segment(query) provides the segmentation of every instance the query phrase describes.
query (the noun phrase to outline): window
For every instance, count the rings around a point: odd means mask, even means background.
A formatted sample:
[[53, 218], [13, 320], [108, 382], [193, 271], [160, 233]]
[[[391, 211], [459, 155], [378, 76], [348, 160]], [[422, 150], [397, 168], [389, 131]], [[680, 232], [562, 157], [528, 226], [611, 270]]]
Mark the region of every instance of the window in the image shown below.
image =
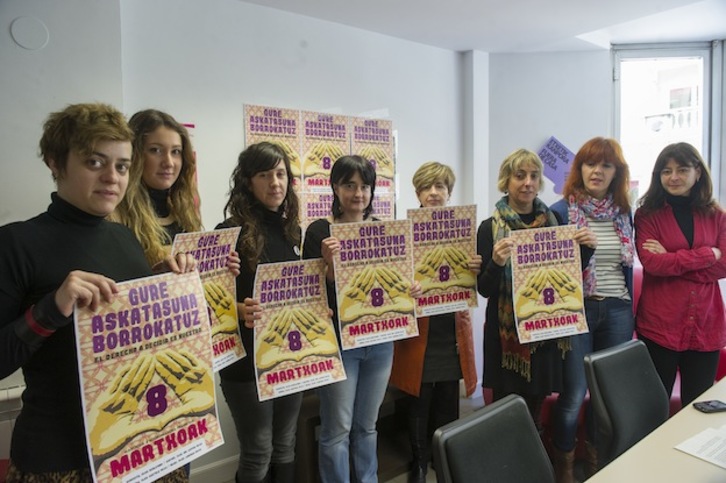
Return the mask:
[[[716, 190], [720, 163], [719, 150], [715, 149], [712, 157], [712, 147], [720, 145], [720, 122], [712, 122], [712, 112], [720, 112], [720, 107], [712, 105], [711, 85], [720, 85], [720, 71], [716, 69], [715, 78], [712, 72], [712, 43], [698, 44], [613, 46], [615, 116], [614, 134], [621, 144], [631, 171], [631, 181], [634, 199], [641, 196], [648, 189], [653, 165], [659, 152], [668, 144], [683, 141], [694, 145], [711, 165]], [[716, 137], [716, 143], [712, 146], [712, 135]]]

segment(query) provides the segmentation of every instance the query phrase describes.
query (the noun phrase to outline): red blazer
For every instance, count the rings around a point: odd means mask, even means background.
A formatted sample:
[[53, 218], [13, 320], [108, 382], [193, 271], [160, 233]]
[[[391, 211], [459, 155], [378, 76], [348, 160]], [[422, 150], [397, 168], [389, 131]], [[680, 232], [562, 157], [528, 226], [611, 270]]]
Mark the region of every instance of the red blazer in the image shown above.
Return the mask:
[[[419, 336], [394, 342], [394, 355], [390, 383], [407, 393], [417, 397], [419, 396], [421, 385], [425, 352], [428, 339], [429, 317], [418, 318], [419, 330]], [[470, 396], [476, 388], [477, 379], [470, 310], [455, 312], [456, 337], [459, 353], [460, 363], [466, 389], [466, 397]]]
[[[676, 351], [694, 350], [699, 351], [718, 351], [726, 345], [726, 318], [723, 299], [719, 286], [719, 279], [726, 277], [726, 213], [722, 210], [706, 215], [694, 212], [694, 240], [691, 248], [678, 225], [670, 205], [666, 205], [658, 211], [645, 215], [639, 209], [635, 216], [636, 246], [644, 271], [641, 296], [637, 307], [636, 326], [639, 333], [666, 348]], [[649, 239], [656, 239], [667, 250], [666, 254], [655, 254], [643, 249], [643, 243]], [[717, 262], [711, 247], [719, 247], [723, 256]]]

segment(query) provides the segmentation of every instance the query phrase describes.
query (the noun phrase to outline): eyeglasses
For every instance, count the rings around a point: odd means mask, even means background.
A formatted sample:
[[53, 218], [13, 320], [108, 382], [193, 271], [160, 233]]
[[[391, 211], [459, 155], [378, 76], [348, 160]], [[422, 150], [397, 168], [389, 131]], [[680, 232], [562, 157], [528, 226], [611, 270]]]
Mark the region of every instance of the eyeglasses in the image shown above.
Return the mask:
[[359, 185], [355, 183], [344, 183], [339, 186], [346, 191], [352, 192], [356, 192], [360, 189], [363, 193], [370, 193], [371, 189], [371, 186], [366, 184], [360, 185]]

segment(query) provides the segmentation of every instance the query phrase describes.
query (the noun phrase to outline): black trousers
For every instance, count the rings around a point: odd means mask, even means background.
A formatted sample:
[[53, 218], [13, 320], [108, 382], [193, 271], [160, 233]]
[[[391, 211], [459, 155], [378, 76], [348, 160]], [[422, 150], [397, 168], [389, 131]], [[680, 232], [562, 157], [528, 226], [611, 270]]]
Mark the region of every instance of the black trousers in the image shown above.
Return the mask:
[[671, 395], [678, 370], [681, 375], [681, 395], [682, 405], [685, 406], [693, 401], [702, 393], [713, 385], [718, 366], [720, 351], [701, 352], [692, 350], [682, 351], [675, 351], [664, 347], [644, 337], [639, 335], [639, 339], [645, 343], [657, 371], [669, 396]]

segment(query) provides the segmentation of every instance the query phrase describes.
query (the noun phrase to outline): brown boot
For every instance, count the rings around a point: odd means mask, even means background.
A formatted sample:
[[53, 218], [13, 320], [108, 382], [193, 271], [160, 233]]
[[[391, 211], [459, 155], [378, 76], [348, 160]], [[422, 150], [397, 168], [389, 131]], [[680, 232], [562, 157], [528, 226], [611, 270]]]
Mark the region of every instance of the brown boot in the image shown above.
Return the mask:
[[575, 453], [574, 449], [568, 452], [559, 451], [556, 447], [553, 447], [554, 465], [555, 475], [557, 483], [576, 483], [573, 471], [574, 467]]
[[598, 464], [597, 449], [595, 445], [589, 441], [586, 441], [585, 444], [586, 453], [585, 451], [584, 474], [586, 479], [588, 479], [594, 475], [598, 470]]

